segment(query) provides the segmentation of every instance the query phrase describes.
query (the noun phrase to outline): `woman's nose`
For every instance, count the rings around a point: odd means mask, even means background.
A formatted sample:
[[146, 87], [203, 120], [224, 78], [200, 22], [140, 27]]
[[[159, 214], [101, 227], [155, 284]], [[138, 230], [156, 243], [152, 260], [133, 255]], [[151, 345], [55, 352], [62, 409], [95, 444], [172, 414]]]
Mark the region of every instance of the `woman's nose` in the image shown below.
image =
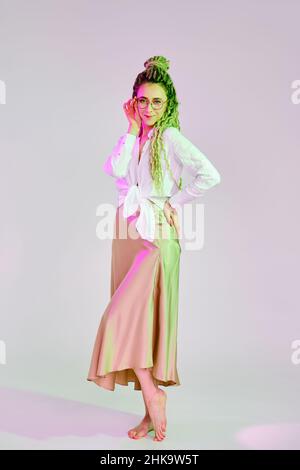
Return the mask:
[[151, 103], [149, 102], [146, 107], [145, 109], [148, 113], [149, 111], [152, 112], [153, 110]]

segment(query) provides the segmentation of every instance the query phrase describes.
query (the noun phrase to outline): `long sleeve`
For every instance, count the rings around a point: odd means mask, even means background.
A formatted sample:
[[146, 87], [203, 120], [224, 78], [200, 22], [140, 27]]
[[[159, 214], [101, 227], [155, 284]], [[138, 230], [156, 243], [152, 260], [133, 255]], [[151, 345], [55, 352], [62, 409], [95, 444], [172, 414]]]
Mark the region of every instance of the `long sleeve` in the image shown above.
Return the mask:
[[189, 184], [169, 198], [169, 202], [175, 209], [177, 204], [182, 205], [204, 194], [205, 191], [220, 183], [221, 179], [220, 174], [204, 154], [175, 127], [170, 127], [168, 130], [170, 140], [172, 144], [174, 155], [181, 163], [194, 177], [190, 184]]
[[118, 178], [125, 177], [128, 171], [129, 163], [132, 157], [132, 153], [134, 145], [136, 140], [136, 136], [127, 132], [126, 134], [120, 137], [118, 142], [105, 162], [103, 166], [103, 171], [109, 175]]

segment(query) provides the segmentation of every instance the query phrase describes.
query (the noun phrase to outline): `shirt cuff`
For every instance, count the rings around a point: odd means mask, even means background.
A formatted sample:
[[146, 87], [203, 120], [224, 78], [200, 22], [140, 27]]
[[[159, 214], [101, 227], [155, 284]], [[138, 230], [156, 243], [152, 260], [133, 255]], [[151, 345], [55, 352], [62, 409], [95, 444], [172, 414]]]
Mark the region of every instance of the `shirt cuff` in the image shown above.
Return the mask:
[[128, 141], [132, 140], [132, 142], [135, 142], [137, 135], [131, 134], [132, 133], [127, 133], [125, 134], [126, 142], [128, 139]]

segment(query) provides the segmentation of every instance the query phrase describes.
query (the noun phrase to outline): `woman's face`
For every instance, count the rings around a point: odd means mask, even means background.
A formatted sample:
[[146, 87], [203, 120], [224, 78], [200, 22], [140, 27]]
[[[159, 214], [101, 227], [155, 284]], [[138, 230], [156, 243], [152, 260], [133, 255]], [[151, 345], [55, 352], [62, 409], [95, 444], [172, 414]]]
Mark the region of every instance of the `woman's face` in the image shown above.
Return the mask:
[[[161, 85], [153, 83], [145, 83], [140, 86], [137, 93], [137, 100], [143, 98], [146, 106], [142, 108], [138, 105], [138, 111], [144, 128], [153, 127], [157, 121], [161, 118], [165, 111], [167, 106], [167, 97], [164, 89]], [[159, 102], [163, 103], [160, 109], [156, 109], [151, 106], [151, 102], [155, 107], [155, 103], [159, 103]]]

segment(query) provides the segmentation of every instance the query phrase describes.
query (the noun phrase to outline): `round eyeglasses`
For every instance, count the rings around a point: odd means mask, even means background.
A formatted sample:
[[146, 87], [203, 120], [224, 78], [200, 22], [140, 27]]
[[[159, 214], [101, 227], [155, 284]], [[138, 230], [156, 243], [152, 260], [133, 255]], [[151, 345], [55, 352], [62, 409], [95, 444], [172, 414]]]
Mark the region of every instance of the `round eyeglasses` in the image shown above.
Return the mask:
[[[151, 105], [153, 109], [157, 110], [161, 109], [163, 105], [167, 100], [163, 101], [162, 99], [156, 98], [152, 100]], [[137, 104], [140, 109], [143, 109], [147, 107], [149, 103], [149, 101], [148, 99], [144, 97], [139, 97], [141, 98], [136, 98]]]

